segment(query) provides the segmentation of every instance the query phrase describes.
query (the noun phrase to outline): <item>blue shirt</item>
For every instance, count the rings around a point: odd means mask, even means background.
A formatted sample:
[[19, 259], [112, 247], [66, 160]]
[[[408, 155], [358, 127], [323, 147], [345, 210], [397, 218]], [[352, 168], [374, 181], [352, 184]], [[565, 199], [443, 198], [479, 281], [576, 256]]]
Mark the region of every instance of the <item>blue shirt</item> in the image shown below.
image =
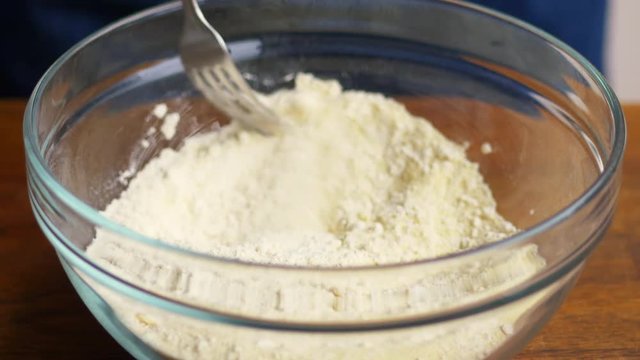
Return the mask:
[[[0, 96], [24, 96], [28, 95], [44, 72], [63, 52], [89, 34], [117, 19], [161, 2], [157, 0], [19, 0], [6, 2], [0, 12], [0, 23], [4, 28], [0, 34], [3, 50], [0, 59]], [[606, 0], [472, 0], [475, 2], [507, 13], [539, 27], [564, 41], [581, 53], [597, 67], [602, 68], [603, 37], [606, 11]]]

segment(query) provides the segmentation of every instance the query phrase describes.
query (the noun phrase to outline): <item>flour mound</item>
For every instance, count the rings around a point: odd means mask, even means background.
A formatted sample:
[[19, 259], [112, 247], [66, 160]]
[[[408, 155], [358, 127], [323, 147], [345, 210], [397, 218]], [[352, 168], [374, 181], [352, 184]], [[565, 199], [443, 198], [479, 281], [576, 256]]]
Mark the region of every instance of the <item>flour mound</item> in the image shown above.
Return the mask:
[[278, 136], [266, 136], [244, 129], [235, 123], [217, 132], [189, 138], [179, 151], [167, 149], [135, 176], [126, 190], [103, 211], [107, 217], [144, 234], [198, 252], [256, 262], [296, 265], [331, 266], [374, 265], [437, 257], [498, 240], [514, 233], [516, 229], [496, 212], [496, 204], [476, 165], [466, 159], [464, 148], [448, 140], [428, 122], [412, 115], [400, 104], [381, 95], [355, 91], [343, 91], [337, 81], [323, 81], [305, 74], [297, 76], [295, 90], [284, 90], [263, 98], [289, 126]]

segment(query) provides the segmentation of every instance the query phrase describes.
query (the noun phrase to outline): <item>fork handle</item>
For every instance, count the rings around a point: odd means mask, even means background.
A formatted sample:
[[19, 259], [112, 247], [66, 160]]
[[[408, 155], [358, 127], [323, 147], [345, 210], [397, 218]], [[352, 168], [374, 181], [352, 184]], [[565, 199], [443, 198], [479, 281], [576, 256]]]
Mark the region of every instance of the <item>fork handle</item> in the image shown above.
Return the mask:
[[201, 30], [203, 27], [214, 35], [221, 46], [227, 51], [228, 51], [225, 41], [222, 37], [213, 27], [208, 21], [204, 15], [199, 5], [198, 0], [182, 0], [184, 14], [183, 21], [183, 34], [196, 34], [200, 32], [189, 31], [193, 29]]

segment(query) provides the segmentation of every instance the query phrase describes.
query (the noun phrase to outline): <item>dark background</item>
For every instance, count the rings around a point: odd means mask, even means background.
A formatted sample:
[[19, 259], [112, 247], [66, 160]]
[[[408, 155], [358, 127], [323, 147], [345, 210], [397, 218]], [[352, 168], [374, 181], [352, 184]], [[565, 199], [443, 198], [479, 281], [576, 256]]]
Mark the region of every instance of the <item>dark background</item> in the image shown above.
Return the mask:
[[[63, 52], [89, 34], [118, 19], [162, 2], [158, 0], [5, 0], [0, 11], [0, 43], [1, 47], [0, 70], [0, 96], [28, 96], [43, 73]], [[606, 0], [475, 0], [475, 2], [505, 12], [535, 25], [563, 40], [580, 52], [598, 68], [602, 68], [603, 37], [607, 4]]]

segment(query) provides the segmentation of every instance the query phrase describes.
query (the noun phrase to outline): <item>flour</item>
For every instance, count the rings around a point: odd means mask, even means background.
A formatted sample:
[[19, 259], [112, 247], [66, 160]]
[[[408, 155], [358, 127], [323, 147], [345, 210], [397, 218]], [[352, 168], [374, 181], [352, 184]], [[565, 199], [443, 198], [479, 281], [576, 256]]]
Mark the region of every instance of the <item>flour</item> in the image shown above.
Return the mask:
[[180, 113], [169, 113], [164, 116], [162, 124], [160, 130], [163, 135], [165, 139], [170, 140], [174, 137], [177, 130], [177, 127], [180, 120]]
[[485, 155], [490, 154], [493, 152], [493, 148], [491, 144], [492, 143], [485, 142], [481, 144], [481, 149], [480, 147], [481, 153]]
[[168, 111], [168, 106], [164, 103], [159, 103], [154, 106], [151, 113], [156, 117], [160, 119], [164, 118]]
[[[401, 104], [377, 94], [342, 90], [337, 81], [322, 81], [305, 74], [296, 76], [296, 90], [284, 90], [262, 98], [286, 122], [287, 130], [276, 136], [265, 136], [243, 129], [235, 122], [214, 133], [198, 135], [186, 140], [181, 150], [165, 149], [130, 181], [128, 188], [103, 211], [107, 217], [139, 232], [183, 248], [212, 255], [265, 264], [335, 267], [389, 264], [443, 256], [499, 240], [515, 233], [517, 229], [498, 214], [491, 192], [474, 163], [466, 159], [465, 148], [448, 140], [428, 122], [409, 113]], [[333, 279], [314, 283], [297, 280], [243, 278], [240, 274], [215, 271], [167, 257], [150, 250], [145, 250], [99, 229], [87, 254], [117, 274], [166, 295], [199, 305], [271, 319], [373, 319], [429, 311], [501, 291], [535, 274], [545, 264], [533, 246], [508, 253], [501, 263], [479, 262], [476, 268], [409, 274], [404, 280], [392, 279], [387, 283]], [[240, 344], [256, 338], [206, 324], [191, 324], [192, 320], [173, 320], [149, 308], [140, 310], [109, 295], [124, 322], [138, 335], [173, 356], [192, 358], [217, 358], [221, 354], [243, 358], [314, 358], [307, 344], [276, 345], [237, 352]], [[474, 358], [485, 356], [513, 332], [513, 322], [525, 311], [524, 307], [489, 321], [455, 330], [428, 332], [409, 342], [423, 354], [413, 358], [433, 358], [443, 354], [450, 358]], [[397, 357], [406, 338], [385, 337], [377, 346], [392, 346]], [[172, 133], [161, 130], [168, 139], [175, 133], [175, 122]], [[393, 289], [386, 284], [398, 282]], [[335, 356], [341, 359], [348, 351]]]
[[[257, 262], [298, 265], [339, 266], [381, 264], [437, 257], [491, 242], [515, 233], [516, 229], [496, 212], [496, 205], [475, 164], [467, 160], [462, 147], [448, 140], [427, 122], [408, 113], [402, 105], [378, 95], [352, 91], [343, 92], [336, 81], [321, 81], [303, 75], [298, 77], [296, 90], [277, 93], [267, 98], [268, 102], [291, 127], [280, 136], [267, 137], [243, 129], [235, 123], [218, 132], [189, 138], [179, 152], [167, 148], [131, 181], [129, 188], [103, 212], [110, 218], [144, 234], [199, 252]], [[174, 132], [162, 125], [162, 131], [169, 138]]]

